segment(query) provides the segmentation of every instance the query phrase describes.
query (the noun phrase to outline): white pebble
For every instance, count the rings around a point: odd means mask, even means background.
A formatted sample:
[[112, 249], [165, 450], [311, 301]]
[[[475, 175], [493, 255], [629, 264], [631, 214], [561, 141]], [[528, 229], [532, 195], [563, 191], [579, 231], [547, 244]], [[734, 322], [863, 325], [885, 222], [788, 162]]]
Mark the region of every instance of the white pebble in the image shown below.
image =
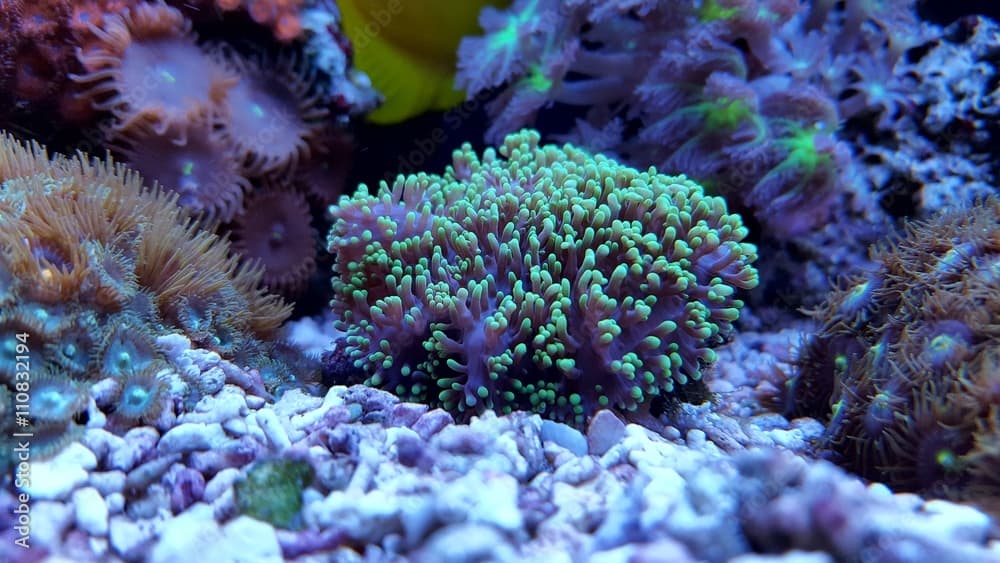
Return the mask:
[[80, 441], [91, 450], [99, 460], [107, 459], [110, 454], [126, 445], [125, 440], [103, 429], [95, 428], [87, 430]]
[[256, 410], [262, 408], [266, 404], [266, 400], [258, 396], [254, 395], [247, 395], [246, 400], [247, 406], [251, 409]]
[[523, 523], [523, 516], [517, 505], [518, 482], [510, 475], [490, 472], [474, 471], [445, 485], [436, 497], [435, 503], [438, 516], [446, 522], [460, 521], [486, 523], [507, 531], [519, 530]]
[[59, 500], [67, 498], [74, 490], [88, 481], [88, 471], [94, 469], [97, 464], [96, 456], [82, 444], [72, 443], [53, 459], [32, 464], [30, 484], [22, 489], [32, 497], [41, 500]]
[[211, 503], [214, 517], [216, 521], [225, 521], [237, 515], [238, 511], [234, 490], [233, 488], [228, 488]]
[[170, 359], [176, 362], [184, 352], [190, 350], [191, 346], [190, 340], [180, 332], [176, 332], [157, 337], [157, 347]]
[[107, 534], [109, 513], [107, 505], [99, 492], [92, 486], [75, 491], [72, 497], [76, 522], [78, 528], [94, 536], [103, 536]]
[[342, 405], [345, 403], [343, 395], [346, 390], [346, 386], [332, 386], [324, 397], [322, 407], [330, 407]]
[[[207, 395], [213, 395], [219, 392], [224, 386], [226, 379], [226, 375], [220, 367], [215, 366], [201, 372], [198, 385], [201, 391]], [[217, 358], [219, 356], [215, 354]]]
[[74, 519], [71, 507], [66, 503], [47, 501], [40, 501], [32, 503], [30, 516], [31, 520], [31, 548], [48, 548], [57, 549], [61, 542], [65, 532]]
[[217, 473], [206, 485], [204, 491], [203, 500], [210, 503], [220, 496], [227, 490], [231, 488], [233, 484], [242, 474], [240, 470], [235, 468], [225, 468]]
[[209, 450], [220, 446], [228, 440], [220, 423], [183, 423], [171, 429], [162, 436], [157, 446], [158, 451], [168, 453], [185, 453], [193, 451]]
[[952, 542], [983, 542], [988, 538], [991, 522], [990, 517], [981, 511], [975, 508], [942, 500], [929, 500], [923, 506], [925, 513], [929, 514], [934, 529], [938, 530]]
[[214, 561], [208, 556], [213, 546], [222, 542], [222, 532], [215, 520], [210, 506], [202, 503], [197, 503], [178, 516], [164, 523], [159, 540], [153, 548], [148, 560], [154, 563], [167, 563], [177, 561]]
[[222, 423], [234, 419], [238, 419], [245, 415], [247, 411], [246, 402], [241, 393], [236, 392], [234, 386], [228, 386], [217, 395], [207, 395], [198, 402], [193, 412], [185, 413], [178, 418], [179, 422], [207, 423], [218, 422]]
[[88, 481], [89, 485], [97, 489], [103, 496], [122, 491], [125, 485], [126, 479], [126, 474], [121, 471], [111, 471], [107, 472], [94, 472], [90, 473]]
[[96, 403], [95, 399], [91, 396], [87, 410], [87, 420], [86, 429], [103, 429], [107, 423], [107, 417], [99, 408]]
[[223, 423], [223, 427], [226, 432], [236, 437], [241, 437], [247, 434], [249, 430], [248, 426], [245, 420], [241, 418], [231, 418]]
[[127, 516], [122, 515], [114, 517], [111, 521], [109, 529], [109, 537], [112, 548], [125, 560], [139, 560], [148, 558], [148, 550], [151, 544], [155, 540], [157, 533], [157, 524], [153, 521], [133, 521]]
[[257, 422], [265, 434], [269, 442], [275, 450], [279, 452], [283, 451], [291, 446], [291, 442], [286, 431], [274, 412], [268, 408], [257, 412], [255, 417]]
[[294, 415], [311, 411], [317, 408], [322, 404], [323, 400], [320, 398], [309, 394], [300, 389], [292, 389], [282, 395], [280, 399], [274, 404], [273, 408], [276, 413], [287, 419]]
[[799, 449], [803, 447], [804, 443], [801, 430], [791, 430], [775, 429], [765, 434], [770, 436], [774, 443], [787, 449]]
[[705, 432], [699, 429], [692, 429], [687, 432], [686, 437], [687, 445], [694, 449], [699, 449], [705, 446], [706, 440], [706, 436]]
[[99, 560], [104, 560], [109, 547], [109, 542], [107, 538], [103, 537], [90, 537], [88, 541], [89, 547], [92, 554], [96, 555]]
[[149, 427], [138, 427], [127, 432], [125, 438], [119, 442], [115, 441], [110, 442], [113, 448], [109, 451], [107, 464], [110, 469], [128, 472], [132, 469], [152, 450], [159, 438], [159, 434], [156, 429]]
[[106, 497], [105, 501], [109, 511], [109, 514], [116, 515], [121, 513], [124, 509], [125, 503], [125, 499], [123, 493], [112, 493]]
[[270, 525], [247, 516], [240, 516], [227, 524], [223, 529], [224, 542], [213, 546], [214, 550], [203, 560], [210, 561], [228, 561], [232, 560], [251, 561], [265, 563], [272, 561], [279, 562], [283, 561], [280, 545], [274, 528]]

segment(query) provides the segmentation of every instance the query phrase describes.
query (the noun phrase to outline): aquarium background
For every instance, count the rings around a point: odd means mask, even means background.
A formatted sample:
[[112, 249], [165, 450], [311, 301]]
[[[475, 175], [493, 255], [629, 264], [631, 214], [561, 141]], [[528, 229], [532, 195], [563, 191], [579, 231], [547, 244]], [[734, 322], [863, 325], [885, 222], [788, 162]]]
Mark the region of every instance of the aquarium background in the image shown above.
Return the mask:
[[1000, 158], [1000, 6], [989, 0], [425, 0], [0, 0], [0, 558], [6, 561], [837, 561], [1000, 561], [1000, 200], [996, 196]]

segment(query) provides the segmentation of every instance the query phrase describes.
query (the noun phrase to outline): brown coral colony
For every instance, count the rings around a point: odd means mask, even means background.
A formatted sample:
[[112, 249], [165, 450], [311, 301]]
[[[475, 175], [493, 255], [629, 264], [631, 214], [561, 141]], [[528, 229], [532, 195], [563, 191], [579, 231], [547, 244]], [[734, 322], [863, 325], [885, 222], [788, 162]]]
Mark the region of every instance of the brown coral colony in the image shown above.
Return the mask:
[[[50, 158], [41, 146], [25, 146], [5, 134], [0, 141], [0, 277], [10, 283], [3, 291], [17, 305], [2, 308], [0, 326], [7, 334], [25, 334], [30, 344], [29, 363], [43, 375], [35, 384], [31, 414], [38, 425], [44, 425], [52, 451], [79, 432], [76, 417], [88, 409], [84, 387], [106, 379], [116, 391], [110, 402], [97, 404], [124, 426], [157, 418], [164, 408], [166, 378], [172, 371], [157, 342], [158, 337], [178, 331], [191, 340], [209, 345], [232, 340], [232, 331], [247, 335], [244, 351], [257, 351], [290, 314], [290, 307], [261, 288], [262, 270], [241, 264], [225, 239], [200, 228], [177, 202], [177, 194], [144, 188], [140, 176], [117, 164], [90, 160], [86, 155]], [[15, 387], [14, 358], [25, 354], [6, 348], [0, 363], [0, 391]], [[231, 349], [219, 353], [234, 359]]]
[[140, 4], [119, 17], [109, 18], [103, 29], [93, 28], [100, 44], [78, 52], [78, 58], [88, 73], [72, 78], [90, 86], [83, 94], [91, 98], [96, 109], [110, 111], [114, 116], [113, 133], [126, 131], [143, 122], [149, 123], [157, 134], [165, 135], [170, 127], [178, 127], [173, 140], [182, 145], [186, 140], [186, 126], [208, 116], [225, 98], [227, 90], [239, 80], [196, 46], [190, 24], [179, 11], [161, 4]]
[[824, 327], [800, 349], [798, 376], [790, 383], [788, 411], [792, 414], [826, 417], [829, 421], [823, 444], [839, 463], [863, 476], [902, 490], [975, 502], [993, 510], [1000, 506], [1000, 482], [996, 478], [1000, 439], [1000, 309], [997, 298], [997, 258], [1000, 254], [1000, 200], [993, 197], [970, 208], [951, 210], [930, 221], [912, 224], [898, 241], [874, 250], [878, 270], [852, 278], [814, 313]]
[[236, 221], [234, 247], [241, 254], [259, 259], [265, 268], [264, 284], [272, 290], [287, 294], [299, 291], [316, 268], [316, 247], [313, 241], [317, 235], [310, 225], [311, 217], [308, 203], [304, 195], [290, 190], [261, 193], [254, 197], [244, 212]]

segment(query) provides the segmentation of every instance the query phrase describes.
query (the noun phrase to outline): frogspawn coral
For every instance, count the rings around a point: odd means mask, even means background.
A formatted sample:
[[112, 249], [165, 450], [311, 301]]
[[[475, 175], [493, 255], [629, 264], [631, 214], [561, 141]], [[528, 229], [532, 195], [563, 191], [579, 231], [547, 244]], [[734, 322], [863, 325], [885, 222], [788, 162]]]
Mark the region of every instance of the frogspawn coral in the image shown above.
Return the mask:
[[699, 185], [685, 178], [631, 169], [601, 155], [593, 155], [571, 146], [539, 145], [539, 133], [527, 130], [508, 136], [498, 149], [489, 148], [480, 158], [468, 144], [457, 151], [443, 176], [420, 174], [403, 177], [371, 194], [366, 186], [329, 209], [334, 222], [327, 242], [335, 257], [332, 305], [338, 329], [346, 332], [343, 355], [364, 374], [365, 382], [466, 415], [489, 408], [504, 412], [520, 408], [578, 424], [603, 407], [632, 411], [652, 398], [702, 377], [702, 367], [716, 359], [712, 347], [727, 337], [742, 305], [735, 292], [756, 286], [755, 246], [742, 242], [747, 233], [738, 216], [727, 213], [724, 199], [706, 196]]

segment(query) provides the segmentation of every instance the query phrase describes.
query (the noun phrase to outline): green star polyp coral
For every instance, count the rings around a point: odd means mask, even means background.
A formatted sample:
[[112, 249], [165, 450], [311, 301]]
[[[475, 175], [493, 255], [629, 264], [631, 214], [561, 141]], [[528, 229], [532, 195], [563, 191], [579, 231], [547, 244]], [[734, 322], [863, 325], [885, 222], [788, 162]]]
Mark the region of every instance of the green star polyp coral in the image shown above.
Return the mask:
[[603, 406], [631, 412], [653, 397], [700, 378], [703, 366], [716, 359], [711, 347], [723, 341], [743, 304], [734, 293], [757, 285], [755, 246], [742, 242], [747, 233], [738, 215], [728, 213], [723, 199], [705, 195], [701, 187], [688, 179], [629, 168], [601, 155], [593, 155], [571, 146], [539, 145], [539, 133], [525, 130], [507, 137], [499, 149], [487, 149], [481, 158], [467, 144], [457, 151], [443, 176], [420, 174], [403, 177], [371, 194], [365, 186], [330, 209], [334, 221], [328, 247], [336, 256], [333, 281], [336, 327], [345, 333], [343, 354], [364, 374], [364, 382], [459, 413], [523, 409], [579, 424]]

